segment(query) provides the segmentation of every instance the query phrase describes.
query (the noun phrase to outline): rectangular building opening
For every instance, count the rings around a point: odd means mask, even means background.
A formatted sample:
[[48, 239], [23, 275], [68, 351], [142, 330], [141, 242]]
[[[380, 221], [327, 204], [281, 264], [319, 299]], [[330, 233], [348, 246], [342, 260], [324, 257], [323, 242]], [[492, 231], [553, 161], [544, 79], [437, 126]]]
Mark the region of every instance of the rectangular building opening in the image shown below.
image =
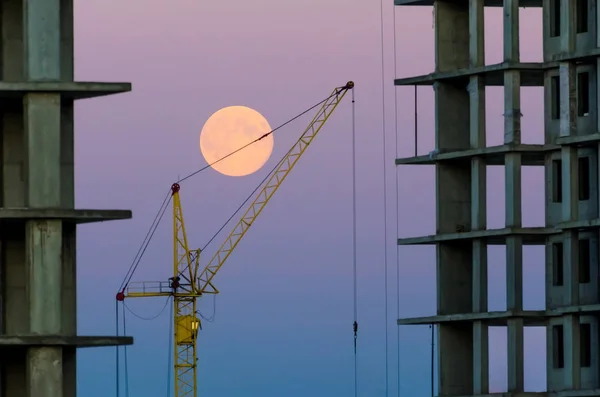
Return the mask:
[[559, 159], [552, 161], [552, 201], [556, 203], [562, 202], [562, 161]]
[[578, 116], [582, 117], [589, 115], [589, 105], [590, 107], [589, 98], [590, 94], [589, 85], [589, 72], [582, 72], [577, 75], [577, 94]]
[[591, 367], [591, 331], [591, 323], [580, 323], [580, 367]]
[[576, 33], [584, 33], [588, 32], [588, 0], [576, 0]]
[[590, 199], [590, 158], [587, 156], [578, 158], [578, 180], [579, 200], [585, 201]]
[[553, 350], [553, 366], [555, 369], [564, 368], [564, 344], [563, 325], [556, 325], [552, 327], [552, 332], [553, 340], [552, 344]]
[[551, 94], [550, 104], [551, 112], [551, 119], [560, 119], [560, 78], [557, 74], [557, 76], [551, 76], [550, 84]]
[[564, 282], [564, 276], [563, 253], [563, 242], [556, 242], [552, 244], [552, 252], [553, 286], [563, 286]]
[[550, 0], [550, 37], [556, 37], [560, 36], [561, 26], [561, 0]]
[[578, 255], [579, 253], [579, 282], [583, 284], [590, 283], [591, 281], [591, 267], [590, 242], [590, 238], [584, 238], [579, 240]]

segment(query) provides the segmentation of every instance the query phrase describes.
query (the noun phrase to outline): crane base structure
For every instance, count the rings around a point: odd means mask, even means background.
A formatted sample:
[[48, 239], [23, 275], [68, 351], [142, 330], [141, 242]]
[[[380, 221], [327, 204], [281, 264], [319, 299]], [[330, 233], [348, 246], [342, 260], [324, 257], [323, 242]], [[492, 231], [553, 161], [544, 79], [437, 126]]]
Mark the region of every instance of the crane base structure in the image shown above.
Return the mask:
[[1, 145], [0, 168], [0, 397], [76, 397], [76, 348], [133, 344], [132, 337], [82, 336], [77, 335], [76, 302], [76, 230], [78, 224], [132, 218], [131, 210], [75, 210], [74, 161], [74, 100], [131, 91], [129, 83], [91, 83], [74, 81], [73, 36], [73, 0], [0, 0], [0, 23], [2, 30], [0, 69], [0, 139]]

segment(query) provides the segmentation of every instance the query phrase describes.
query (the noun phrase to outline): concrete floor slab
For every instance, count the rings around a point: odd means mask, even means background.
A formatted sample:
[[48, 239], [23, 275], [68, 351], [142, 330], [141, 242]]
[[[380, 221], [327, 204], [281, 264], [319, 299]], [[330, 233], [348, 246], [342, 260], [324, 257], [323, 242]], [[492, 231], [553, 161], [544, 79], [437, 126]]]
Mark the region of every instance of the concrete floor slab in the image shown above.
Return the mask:
[[15, 208], [0, 208], [0, 221], [36, 219], [58, 219], [78, 224], [116, 220], [132, 219], [132, 210], [126, 210], [69, 209]]
[[556, 143], [559, 145], [567, 145], [571, 146], [572, 145], [580, 147], [587, 146], [594, 146], [600, 142], [600, 133], [593, 133], [595, 134], [581, 135], [574, 135], [561, 137], [557, 138]]
[[[395, 0], [394, 3], [397, 6], [433, 6], [434, 0]], [[532, 8], [537, 7], [542, 7], [543, 3], [543, 0], [520, 0], [520, 7], [528, 7]], [[503, 0], [484, 0], [484, 7], [503, 7]], [[446, 2], [455, 3], [468, 3], [469, 0], [446, 0]]]
[[19, 97], [23, 97], [28, 94], [35, 93], [60, 93], [63, 98], [76, 100], [79, 99], [85, 99], [128, 92], [132, 90], [131, 83], [111, 82], [107, 83], [97, 82], [76, 82], [54, 81], [20, 82], [12, 82], [0, 81], [0, 99], [13, 99]]
[[0, 348], [15, 347], [48, 346], [65, 346], [82, 348], [85, 347], [99, 347], [114, 346], [133, 345], [133, 337], [125, 336], [120, 337], [112, 336], [56, 336], [26, 335], [22, 336], [0, 335]]
[[395, 165], [433, 165], [439, 162], [469, 162], [475, 157], [483, 159], [486, 165], [491, 166], [505, 165], [505, 154], [510, 153], [520, 153], [522, 157], [522, 165], [527, 166], [544, 166], [545, 153], [560, 150], [560, 146], [556, 145], [513, 144], [495, 146], [466, 150], [462, 150], [444, 151], [436, 153], [432, 152], [431, 154], [405, 158], [400, 158], [395, 160]]
[[423, 85], [427, 86], [432, 85], [437, 81], [442, 81], [451, 82], [458, 86], [467, 86], [470, 77], [478, 75], [483, 77], [484, 82], [486, 86], [504, 86], [504, 72], [509, 71], [516, 71], [520, 72], [521, 87], [542, 87], [544, 84], [544, 74], [547, 69], [554, 69], [559, 66], [555, 63], [533, 63], [511, 62], [503, 62], [503, 63], [472, 68], [465, 68], [444, 72], [434, 72], [429, 74], [405, 78], [399, 78], [394, 80], [395, 86], [418, 85]]
[[538, 311], [509, 311], [501, 311], [474, 313], [468, 313], [428, 316], [421, 317], [403, 318], [397, 320], [397, 325], [421, 325], [447, 323], [470, 323], [474, 321], [480, 321], [490, 326], [506, 326], [509, 319], [520, 318], [524, 320], [525, 325], [532, 326], [541, 326], [545, 324], [546, 313], [542, 310]]
[[600, 228], [600, 219], [593, 219], [587, 220], [583, 219], [583, 220], [570, 221], [566, 222], [562, 222], [556, 225], [556, 229], [562, 229], [566, 230], [573, 229], [577, 229], [583, 231], [583, 230], [596, 229]]
[[488, 245], [505, 245], [508, 237], [515, 236], [521, 236], [523, 239], [523, 245], [544, 245], [546, 241], [547, 236], [560, 233], [560, 230], [554, 228], [538, 227], [521, 228], [517, 227], [508, 227], [506, 228], [459, 232], [416, 237], [404, 238], [398, 239], [398, 245], [431, 245], [442, 242], [454, 242], [459, 243], [464, 242], [468, 242], [475, 239], [485, 240]]
[[524, 325], [529, 326], [544, 326], [550, 318], [573, 314], [587, 315], [600, 313], [600, 304], [568, 306], [559, 308], [544, 310], [523, 310], [521, 311], [515, 310], [465, 313], [401, 318], [397, 320], [397, 325], [421, 325], [451, 323], [468, 323], [476, 321], [480, 321], [489, 326], [507, 326], [507, 321], [510, 319], [520, 318], [524, 320]]

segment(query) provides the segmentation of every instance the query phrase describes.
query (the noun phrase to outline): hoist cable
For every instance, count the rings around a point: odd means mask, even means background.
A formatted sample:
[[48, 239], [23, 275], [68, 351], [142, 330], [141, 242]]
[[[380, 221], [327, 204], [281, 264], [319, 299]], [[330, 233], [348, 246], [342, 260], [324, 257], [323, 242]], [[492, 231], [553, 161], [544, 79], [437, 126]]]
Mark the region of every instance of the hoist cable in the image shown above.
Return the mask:
[[418, 86], [414, 84], [414, 156], [416, 157], [418, 154]]
[[131, 264], [119, 289], [120, 292], [125, 288], [131, 279], [152, 237], [170, 201], [171, 195], [171, 191], [169, 188], [169, 191], [165, 197], [146, 235]]
[[434, 396], [435, 394], [434, 371], [434, 367], [435, 345], [435, 328], [434, 324], [431, 324], [431, 380], [430, 378], [431, 395]]
[[146, 321], [151, 321], [157, 318], [163, 313], [167, 306], [170, 300], [170, 296], [166, 298], [165, 303], [161, 309], [158, 313], [152, 316], [148, 317], [141, 316], [137, 314], [124, 302], [123, 303], [124, 308], [131, 314], [139, 319]]
[[357, 346], [358, 316], [357, 293], [357, 215], [356, 162], [356, 139], [355, 116], [355, 102], [354, 89], [352, 92], [352, 225], [352, 245], [353, 249], [352, 253], [353, 257], [353, 299], [354, 321], [353, 325], [354, 333], [354, 395], [357, 397], [358, 393], [358, 377]]
[[204, 320], [211, 323], [215, 321], [216, 313], [216, 298], [217, 294], [212, 294], [213, 298], [213, 312], [211, 316], [209, 317], [207, 317], [204, 315], [199, 311], [197, 311], [197, 314]]
[[[124, 369], [125, 385], [124, 383], [125, 391], [125, 397], [129, 397], [129, 379], [128, 362], [127, 345], [125, 345], [124, 348]], [[123, 328], [123, 335], [126, 335], [127, 330], [126, 329], [126, 314], [125, 310], [122, 310]]]
[[387, 228], [388, 224], [387, 211], [387, 192], [386, 187], [387, 183], [386, 150], [386, 118], [385, 81], [385, 56], [384, 23], [384, 0], [380, 0], [380, 5], [381, 63], [381, 78], [382, 100], [382, 145], [383, 179], [383, 214], [384, 220], [383, 224], [384, 232], [383, 244], [384, 252], [384, 313], [385, 359], [385, 396], [388, 397], [389, 393], [388, 343], [388, 260], [387, 247], [388, 239]]
[[[116, 351], [116, 380], [116, 397], [120, 397], [120, 376], [119, 366], [120, 362], [119, 357], [119, 347], [118, 345], [115, 347]], [[119, 324], [119, 301], [115, 301], [116, 305], [115, 310], [115, 314], [116, 336], [118, 337], [120, 333]]]
[[[122, 291], [131, 280], [141, 260], [154, 234], [171, 199], [171, 190], [170, 188], [150, 227], [129, 269], [118, 291]], [[336, 89], [334, 93], [300, 113], [258, 138], [248, 143], [226, 155], [182, 178], [178, 179], [176, 183], [180, 183], [210, 168], [216, 164], [239, 152], [247, 147], [256, 143], [279, 130], [314, 109], [320, 106], [331, 98], [339, 93]], [[222, 228], [224, 228], [227, 222]]]
[[337, 90], [326, 98], [290, 119], [269, 132], [230, 153], [223, 157], [222, 157], [211, 163], [210, 163], [185, 177], [178, 180], [177, 183], [180, 183], [209, 168], [221, 161], [222, 161], [240, 151], [270, 135], [304, 115], [314, 109], [321, 105], [334, 96], [338, 94]]
[[[246, 204], [265, 183], [284, 161], [293, 150], [296, 145], [292, 145], [290, 148], [273, 167], [265, 176], [259, 184], [255, 188], [237, 208], [225, 222], [209, 240], [200, 251], [204, 251], [210, 244], [223, 230], [239, 212], [243, 209]], [[296, 142], [298, 142], [302, 139], [302, 135], [301, 135]], [[181, 276], [184, 270], [180, 270], [179, 275]]]
[[[235, 211], [210, 239], [205, 245], [202, 249], [202, 251], [206, 249], [210, 243], [214, 240], [239, 212], [243, 209], [246, 204], [265, 183], [268, 179], [285, 160], [292, 151], [295, 146], [293, 144], [290, 148], [273, 167], [265, 176], [263, 179], [255, 188], [238, 207]], [[300, 137], [297, 142], [302, 138]]]
[[150, 242], [156, 231], [168, 207], [169, 202], [170, 203], [171, 196], [170, 193], [162, 208], [158, 214], [157, 220], [154, 226], [149, 235], [148, 239], [142, 249], [137, 261], [125, 283], [123, 287], [125, 287], [131, 280], [145, 252], [148, 247]]
[[[395, 206], [396, 240], [400, 238], [399, 215], [399, 200], [400, 196], [399, 183], [399, 168], [395, 165]], [[395, 243], [396, 251], [396, 303], [397, 305], [396, 318], [400, 319], [400, 254], [399, 245]], [[398, 91], [394, 87], [394, 117], [395, 139], [395, 158], [399, 158], [399, 134], [398, 111]], [[397, 396], [400, 397], [401, 393], [401, 351], [400, 326], [396, 326], [397, 346]], [[396, 5], [393, 8], [393, 55], [394, 79], [397, 79], [397, 53], [396, 20]]]

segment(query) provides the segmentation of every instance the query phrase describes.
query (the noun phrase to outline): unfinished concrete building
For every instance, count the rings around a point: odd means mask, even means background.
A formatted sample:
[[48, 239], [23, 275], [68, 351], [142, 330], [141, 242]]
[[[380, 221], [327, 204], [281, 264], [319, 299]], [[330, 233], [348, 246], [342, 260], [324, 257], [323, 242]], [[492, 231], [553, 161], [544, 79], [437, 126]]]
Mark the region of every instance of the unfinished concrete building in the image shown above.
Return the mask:
[[74, 82], [73, 37], [73, 0], [0, 0], [0, 146], [0, 397], [74, 397], [76, 393], [76, 348], [130, 344], [133, 338], [78, 336], [76, 316], [76, 225], [81, 223], [130, 218], [132, 212], [124, 210], [75, 210], [73, 109], [75, 100], [129, 91], [132, 87], [127, 83], [98, 83]]
[[[435, 1], [395, 0], [397, 6], [419, 5], [435, 7], [435, 70], [432, 74], [395, 80], [395, 85], [433, 85], [435, 92], [435, 146], [437, 157], [421, 156], [396, 160], [397, 164], [434, 164], [436, 189], [436, 235], [402, 239], [397, 244], [428, 244], [437, 246], [437, 315], [432, 317], [398, 319], [398, 324], [437, 324], [438, 394], [442, 396], [463, 396], [484, 395], [489, 392], [488, 325], [508, 326], [507, 367], [508, 392], [519, 397], [524, 390], [523, 331], [526, 326], [545, 326], [547, 330], [547, 391], [539, 394], [567, 396], [600, 396], [600, 359], [598, 313], [600, 309], [598, 244], [599, 210], [598, 188], [599, 178], [598, 154], [600, 139], [598, 124], [598, 56], [600, 52], [599, 10], [595, 0], [479, 0]], [[537, 311], [523, 311], [523, 245], [546, 246], [546, 309]], [[522, 227], [521, 184], [522, 166], [537, 166], [545, 168], [545, 227]], [[544, 87], [544, 145], [526, 145], [521, 142], [520, 90], [522, 86]], [[543, 63], [521, 63], [519, 51], [519, 6], [524, 7], [543, 7]], [[489, 312], [487, 298], [487, 245], [506, 246], [507, 311]], [[491, 230], [486, 227], [486, 166], [505, 166], [505, 227]], [[485, 86], [504, 86], [504, 145], [486, 147], [485, 120]], [[484, 65], [484, 6], [503, 7], [503, 62], [495, 65]]]

